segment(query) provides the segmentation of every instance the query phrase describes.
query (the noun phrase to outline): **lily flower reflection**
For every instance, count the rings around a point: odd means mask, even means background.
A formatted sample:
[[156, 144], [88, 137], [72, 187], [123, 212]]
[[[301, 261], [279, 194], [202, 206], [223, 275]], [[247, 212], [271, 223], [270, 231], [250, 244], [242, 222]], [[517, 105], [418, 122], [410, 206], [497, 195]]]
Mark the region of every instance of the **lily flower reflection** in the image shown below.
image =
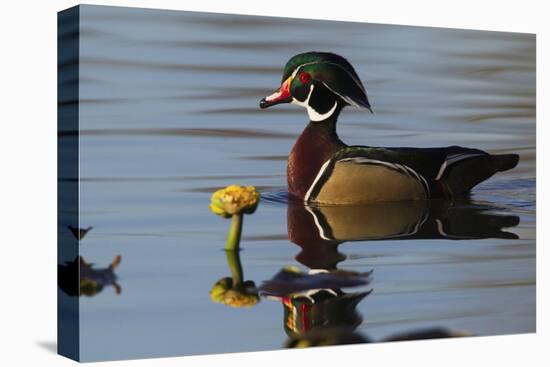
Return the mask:
[[242, 266], [239, 251], [226, 251], [227, 261], [232, 276], [222, 278], [214, 284], [210, 292], [210, 297], [213, 302], [235, 307], [245, 307], [249, 308], [257, 304], [260, 299], [257, 288], [252, 280], [244, 281]]

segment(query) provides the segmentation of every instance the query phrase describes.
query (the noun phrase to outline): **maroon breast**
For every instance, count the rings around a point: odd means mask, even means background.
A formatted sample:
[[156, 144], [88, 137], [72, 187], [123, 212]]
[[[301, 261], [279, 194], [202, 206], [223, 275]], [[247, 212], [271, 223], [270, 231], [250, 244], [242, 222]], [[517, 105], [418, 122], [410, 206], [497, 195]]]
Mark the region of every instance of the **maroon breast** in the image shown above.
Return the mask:
[[345, 145], [338, 139], [334, 127], [314, 122], [310, 122], [295, 143], [288, 158], [287, 171], [287, 178], [288, 190], [290, 194], [300, 199], [303, 199], [316, 177], [324, 163], [331, 158], [336, 151]]

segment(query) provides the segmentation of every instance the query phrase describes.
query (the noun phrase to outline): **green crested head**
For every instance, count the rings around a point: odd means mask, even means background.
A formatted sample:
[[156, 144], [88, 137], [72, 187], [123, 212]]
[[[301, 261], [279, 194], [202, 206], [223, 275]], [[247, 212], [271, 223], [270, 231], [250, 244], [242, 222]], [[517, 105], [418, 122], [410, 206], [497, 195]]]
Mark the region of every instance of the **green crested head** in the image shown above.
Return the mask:
[[281, 86], [276, 92], [260, 101], [260, 107], [265, 108], [282, 103], [293, 103], [306, 107], [311, 121], [324, 121], [345, 106], [350, 105], [371, 110], [365, 89], [353, 67], [345, 58], [336, 54], [325, 52], [307, 52], [292, 57], [287, 63], [284, 69]]
[[283, 73], [282, 82], [288, 78], [298, 67], [302, 66], [306, 67], [311, 66], [317, 66], [313, 69], [321, 70], [329, 64], [335, 65], [346, 70], [357, 79], [359, 79], [352, 65], [343, 57], [334, 53], [324, 52], [307, 52], [293, 56], [286, 64]]

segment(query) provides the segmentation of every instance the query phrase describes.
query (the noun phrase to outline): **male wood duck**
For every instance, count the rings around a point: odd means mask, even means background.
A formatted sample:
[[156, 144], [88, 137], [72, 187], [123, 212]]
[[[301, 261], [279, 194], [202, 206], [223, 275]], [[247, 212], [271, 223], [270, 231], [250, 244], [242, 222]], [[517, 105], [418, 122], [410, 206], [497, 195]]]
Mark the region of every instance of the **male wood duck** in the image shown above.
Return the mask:
[[306, 107], [310, 121], [296, 142], [288, 158], [287, 177], [289, 194], [306, 202], [325, 204], [354, 204], [389, 201], [418, 200], [433, 198], [448, 198], [467, 194], [474, 186], [487, 179], [497, 172], [509, 170], [517, 165], [519, 158], [517, 154], [492, 155], [480, 150], [456, 146], [433, 148], [391, 148], [360, 146], [348, 146], [339, 139], [336, 130], [337, 119], [343, 108], [349, 105], [371, 110], [365, 88], [351, 64], [344, 58], [336, 54], [324, 52], [308, 52], [291, 57], [284, 69], [281, 86], [277, 91], [261, 100], [260, 107], [265, 108], [282, 103], [291, 103]]

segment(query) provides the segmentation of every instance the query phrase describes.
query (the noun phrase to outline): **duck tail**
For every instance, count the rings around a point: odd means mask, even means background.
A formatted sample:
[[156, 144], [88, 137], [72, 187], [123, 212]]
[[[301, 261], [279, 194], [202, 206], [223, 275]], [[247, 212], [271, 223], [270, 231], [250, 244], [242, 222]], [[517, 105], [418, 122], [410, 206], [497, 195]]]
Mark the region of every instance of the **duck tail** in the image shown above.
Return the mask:
[[502, 155], [490, 155], [491, 159], [494, 163], [494, 165], [496, 172], [500, 172], [505, 171], [512, 169], [518, 165], [519, 159], [519, 155], [515, 154], [504, 154]]
[[519, 158], [518, 154], [507, 154], [499, 155], [483, 154], [459, 162], [452, 166], [449, 171], [441, 181], [447, 189], [449, 195], [454, 196], [466, 194], [475, 186], [493, 176], [495, 173], [509, 170], [513, 168], [518, 164]]

